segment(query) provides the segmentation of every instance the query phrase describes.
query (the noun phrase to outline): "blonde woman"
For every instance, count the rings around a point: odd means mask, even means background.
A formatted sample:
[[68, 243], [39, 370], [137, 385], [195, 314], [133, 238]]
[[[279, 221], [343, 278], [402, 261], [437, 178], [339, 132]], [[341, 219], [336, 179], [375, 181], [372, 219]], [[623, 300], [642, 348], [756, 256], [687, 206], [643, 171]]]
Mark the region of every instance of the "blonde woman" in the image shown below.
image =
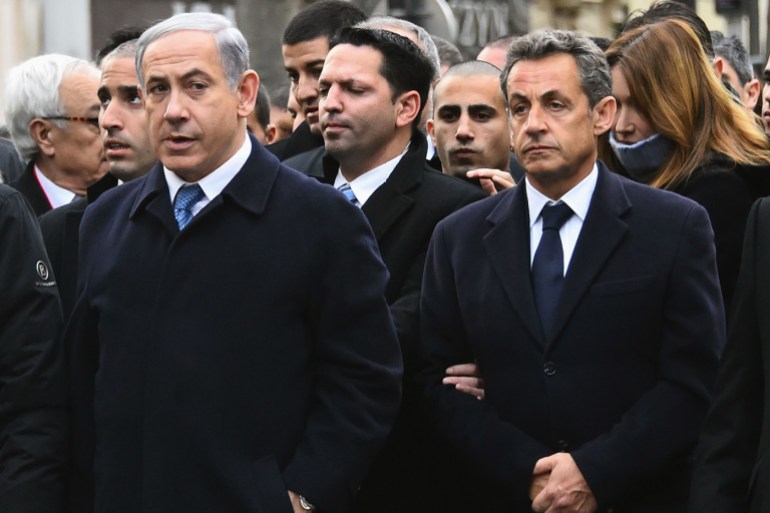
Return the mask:
[[718, 79], [694, 31], [684, 22], [672, 19], [636, 28], [620, 35], [605, 52], [612, 71], [613, 93], [618, 102], [617, 116], [602, 157], [614, 170], [653, 187], [670, 190], [692, 199], [704, 206], [708, 212], [715, 235], [720, 280], [726, 307], [728, 308], [737, 275], [745, 225], [754, 194], [736, 171], [737, 166], [762, 166], [770, 163], [770, 149], [767, 139], [754, 118], [733, 99]]

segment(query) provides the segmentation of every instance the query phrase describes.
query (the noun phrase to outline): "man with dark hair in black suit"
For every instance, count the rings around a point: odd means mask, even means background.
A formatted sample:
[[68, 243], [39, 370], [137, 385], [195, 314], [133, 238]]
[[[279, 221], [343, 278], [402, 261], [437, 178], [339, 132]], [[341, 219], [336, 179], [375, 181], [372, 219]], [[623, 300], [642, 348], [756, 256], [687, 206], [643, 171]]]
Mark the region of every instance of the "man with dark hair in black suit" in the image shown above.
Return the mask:
[[430, 433], [424, 429], [413, 382], [414, 360], [419, 328], [419, 299], [425, 255], [430, 236], [437, 222], [462, 206], [485, 196], [480, 190], [461, 180], [435, 171], [425, 162], [426, 140], [418, 125], [434, 72], [432, 63], [412, 41], [398, 34], [384, 30], [345, 28], [334, 38], [319, 80], [320, 102], [320, 125], [324, 135], [326, 155], [323, 159], [323, 175], [320, 179], [342, 191], [363, 211], [372, 227], [389, 274], [386, 298], [395, 321], [405, 365], [404, 394], [400, 417], [389, 440], [361, 489], [355, 511], [425, 511], [450, 495], [437, 499], [447, 482], [439, 483], [437, 462], [430, 451]]

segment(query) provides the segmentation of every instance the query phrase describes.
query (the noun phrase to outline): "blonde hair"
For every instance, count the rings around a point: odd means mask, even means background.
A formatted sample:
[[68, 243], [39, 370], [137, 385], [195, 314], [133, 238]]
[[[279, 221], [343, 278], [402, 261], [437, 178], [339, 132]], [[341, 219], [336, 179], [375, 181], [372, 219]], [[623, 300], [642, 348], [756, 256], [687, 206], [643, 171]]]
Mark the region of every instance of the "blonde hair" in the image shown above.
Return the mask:
[[718, 79], [694, 31], [683, 21], [671, 19], [633, 29], [620, 35], [607, 50], [606, 55], [611, 68], [618, 67], [626, 78], [631, 95], [638, 110], [650, 123], [656, 132], [674, 141], [677, 147], [649, 185], [659, 188], [672, 188], [689, 178], [695, 170], [709, 160], [713, 152], [727, 156], [737, 164], [757, 165], [770, 163], [770, 144], [756, 117], [735, 101]]

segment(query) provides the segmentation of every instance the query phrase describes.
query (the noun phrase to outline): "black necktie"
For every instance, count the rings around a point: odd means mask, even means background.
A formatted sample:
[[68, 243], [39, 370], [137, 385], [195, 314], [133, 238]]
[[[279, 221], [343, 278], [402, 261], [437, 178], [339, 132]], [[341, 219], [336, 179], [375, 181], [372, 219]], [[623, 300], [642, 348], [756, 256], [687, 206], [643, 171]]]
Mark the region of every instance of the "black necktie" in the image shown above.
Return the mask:
[[564, 256], [559, 231], [563, 224], [571, 217], [573, 213], [569, 206], [564, 203], [560, 203], [555, 205], [545, 206], [541, 212], [543, 223], [542, 236], [534, 258], [531, 273], [534, 295], [544, 334], [549, 339], [564, 279]]

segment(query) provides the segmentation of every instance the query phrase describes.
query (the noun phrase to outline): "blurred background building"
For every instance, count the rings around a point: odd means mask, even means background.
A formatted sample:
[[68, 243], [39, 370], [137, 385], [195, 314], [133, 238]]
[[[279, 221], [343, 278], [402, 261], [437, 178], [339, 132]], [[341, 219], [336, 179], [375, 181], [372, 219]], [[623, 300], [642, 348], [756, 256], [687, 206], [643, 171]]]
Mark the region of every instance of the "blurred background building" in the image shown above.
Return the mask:
[[[270, 89], [287, 82], [281, 59], [280, 41], [283, 28], [297, 11], [315, 0], [220, 0], [198, 1], [176, 0], [0, 0], [0, 37], [2, 41], [0, 72], [4, 76], [10, 67], [30, 57], [43, 53], [61, 53], [91, 59], [113, 31], [126, 26], [143, 26], [176, 13], [194, 11], [218, 12], [234, 20], [248, 39], [252, 50], [252, 64]], [[612, 38], [630, 12], [648, 7], [650, 0], [349, 0], [370, 14], [388, 14], [408, 19], [425, 27], [429, 32], [454, 42], [467, 57], [472, 57], [489, 41], [506, 34], [521, 34], [535, 29], [549, 27], [580, 30], [590, 35]], [[763, 66], [767, 55], [768, 0], [686, 0], [712, 29], [739, 36], [750, 51], [756, 64]]]

